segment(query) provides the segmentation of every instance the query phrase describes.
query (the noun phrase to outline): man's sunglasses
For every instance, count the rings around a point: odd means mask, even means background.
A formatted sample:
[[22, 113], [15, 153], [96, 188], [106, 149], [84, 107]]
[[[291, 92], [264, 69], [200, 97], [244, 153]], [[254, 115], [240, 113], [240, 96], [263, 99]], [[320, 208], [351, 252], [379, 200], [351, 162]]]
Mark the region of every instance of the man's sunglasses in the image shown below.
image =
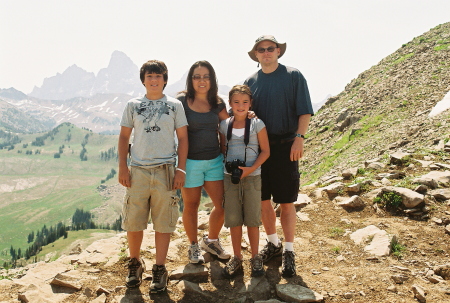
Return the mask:
[[267, 50], [268, 52], [272, 52], [278, 47], [269, 46], [271, 47], [265, 48], [261, 48], [263, 47], [257, 48], [258, 53], [263, 53]]

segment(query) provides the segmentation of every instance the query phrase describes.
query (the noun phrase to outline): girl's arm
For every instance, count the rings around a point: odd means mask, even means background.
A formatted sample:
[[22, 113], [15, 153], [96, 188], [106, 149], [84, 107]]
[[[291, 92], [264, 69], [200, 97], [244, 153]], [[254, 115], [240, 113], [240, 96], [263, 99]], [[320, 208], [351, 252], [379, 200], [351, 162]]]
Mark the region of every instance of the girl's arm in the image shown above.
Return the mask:
[[261, 151], [258, 157], [254, 163], [251, 167], [238, 167], [243, 170], [243, 175], [242, 173], [241, 179], [247, 176], [257, 169], [260, 166], [269, 158], [270, 154], [270, 147], [266, 128], [265, 127], [260, 130], [261, 131], [257, 134], [259, 146]]

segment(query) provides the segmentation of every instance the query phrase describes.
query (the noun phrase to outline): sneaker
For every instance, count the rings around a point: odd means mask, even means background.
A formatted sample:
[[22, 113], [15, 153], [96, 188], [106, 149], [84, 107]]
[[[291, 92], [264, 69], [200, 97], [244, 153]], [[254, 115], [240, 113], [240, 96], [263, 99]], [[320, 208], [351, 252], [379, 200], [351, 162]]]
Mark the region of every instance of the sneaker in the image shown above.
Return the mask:
[[167, 286], [168, 280], [168, 273], [164, 265], [158, 265], [154, 264], [152, 270], [152, 282], [150, 286], [150, 293], [157, 293], [165, 291]]
[[126, 286], [130, 288], [137, 287], [141, 285], [142, 281], [142, 275], [145, 270], [145, 264], [143, 260], [139, 260], [135, 258], [133, 258], [129, 260], [128, 265], [128, 275], [126, 281]]
[[223, 249], [219, 241], [220, 240], [207, 242], [207, 236], [204, 236], [200, 244], [200, 247], [205, 251], [215, 255], [219, 258], [222, 259], [229, 259], [231, 256], [228, 252]]
[[188, 256], [190, 263], [204, 263], [204, 257], [203, 257], [199, 246], [198, 243], [192, 243], [194, 244], [190, 245], [188, 252]]
[[268, 242], [267, 243], [264, 247], [259, 254], [260, 254], [264, 263], [265, 263], [274, 257], [283, 255], [282, 254], [282, 242], [280, 239], [278, 246], [275, 246], [272, 242], [265, 240]]
[[251, 269], [251, 276], [254, 277], [258, 277], [264, 275], [264, 270], [262, 257], [258, 254], [255, 257], [250, 259]]
[[284, 251], [282, 257], [282, 276], [287, 277], [291, 277], [295, 275], [296, 275], [295, 258], [295, 253], [292, 251]]
[[242, 271], [242, 260], [235, 256], [233, 256], [227, 263], [223, 270], [224, 275], [229, 278], [236, 274], [237, 271], [241, 269]]

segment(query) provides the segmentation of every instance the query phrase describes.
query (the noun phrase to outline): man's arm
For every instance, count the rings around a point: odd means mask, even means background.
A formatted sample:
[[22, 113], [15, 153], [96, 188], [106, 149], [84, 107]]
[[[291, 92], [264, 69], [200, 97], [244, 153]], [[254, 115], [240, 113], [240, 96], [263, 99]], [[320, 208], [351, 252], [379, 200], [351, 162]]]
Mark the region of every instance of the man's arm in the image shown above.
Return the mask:
[[178, 168], [184, 171], [176, 170], [175, 173], [173, 185], [173, 189], [180, 189], [184, 186], [185, 180], [186, 163], [188, 151], [188, 138], [187, 125], [176, 129], [176, 133], [178, 140], [178, 146], [177, 150], [178, 158]]
[[[291, 148], [290, 159], [292, 161], [296, 161], [302, 158], [303, 157], [304, 147], [304, 139], [300, 137], [295, 137], [294, 142]], [[310, 114], [303, 114], [305, 115], [300, 115], [298, 118], [298, 123], [297, 134], [300, 134], [305, 135], [307, 131], [309, 125], [310, 119], [312, 115]]]
[[131, 183], [129, 169], [127, 165], [127, 159], [129, 148], [129, 140], [132, 132], [132, 128], [122, 126], [119, 137], [118, 146], [119, 173], [118, 175], [119, 183], [126, 187], [130, 187]]

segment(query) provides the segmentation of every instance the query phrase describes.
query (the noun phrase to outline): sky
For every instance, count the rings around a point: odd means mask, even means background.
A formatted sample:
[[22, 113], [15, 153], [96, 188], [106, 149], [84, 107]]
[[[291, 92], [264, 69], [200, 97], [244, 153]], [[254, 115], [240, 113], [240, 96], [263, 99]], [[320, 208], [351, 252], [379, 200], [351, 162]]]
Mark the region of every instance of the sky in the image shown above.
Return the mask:
[[36, 86], [40, 87], [44, 79], [53, 76], [74, 64], [89, 72], [97, 74], [100, 69], [106, 67], [114, 50], [123, 51], [139, 67], [148, 60], [157, 59], [165, 62], [169, 70], [169, 84], [179, 80], [195, 61], [208, 60], [214, 67], [220, 84], [231, 86], [241, 82], [257, 70], [257, 63], [251, 60], [247, 54], [258, 37], [264, 34], [274, 35], [278, 41], [287, 43], [287, 51], [278, 62], [299, 69], [307, 80], [313, 103], [321, 102], [329, 95], [338, 95], [350, 81], [414, 38], [441, 24], [450, 21], [450, 0], [309, 0], [269, 0], [190, 1], [186, 0], [134, 1], [104, 0], [53, 0], [0, 0], [0, 88], [13, 87], [27, 94]]

